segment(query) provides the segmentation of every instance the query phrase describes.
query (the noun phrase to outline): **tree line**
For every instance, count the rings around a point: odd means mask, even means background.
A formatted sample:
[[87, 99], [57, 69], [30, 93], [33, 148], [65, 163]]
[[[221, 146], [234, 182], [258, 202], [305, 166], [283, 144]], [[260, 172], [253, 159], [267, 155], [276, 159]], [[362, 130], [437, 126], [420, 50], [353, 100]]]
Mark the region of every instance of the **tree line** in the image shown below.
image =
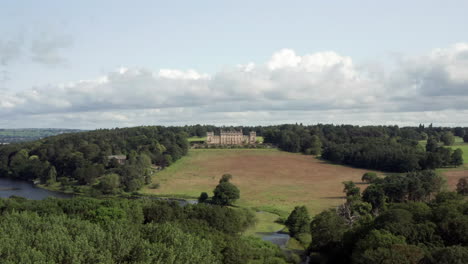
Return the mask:
[[[79, 192], [84, 191], [95, 192], [107, 194], [117, 193], [121, 191], [132, 192], [151, 182], [151, 165], [166, 167], [187, 153], [188, 149], [187, 135], [178, 128], [151, 126], [129, 128], [103, 129], [87, 132], [64, 134], [26, 143], [4, 145], [0, 147], [0, 176], [16, 178], [26, 180], [36, 180], [43, 184], [50, 185], [60, 184], [62, 190]], [[124, 164], [120, 164], [117, 160], [108, 158], [110, 155], [123, 155], [126, 159]]]
[[[262, 128], [262, 134], [265, 142], [277, 145], [280, 149], [291, 152], [301, 152], [305, 154], [319, 155], [323, 158], [332, 162], [364, 168], [395, 172], [405, 172], [444, 167], [459, 166], [463, 164], [463, 153], [461, 149], [452, 150], [446, 147], [454, 144], [455, 136], [465, 136], [466, 128], [434, 128], [430, 126], [426, 128], [422, 125], [418, 127], [378, 126], [322, 125], [303, 126], [305, 125], [282, 125]], [[420, 142], [426, 139], [427, 143], [425, 148]]]

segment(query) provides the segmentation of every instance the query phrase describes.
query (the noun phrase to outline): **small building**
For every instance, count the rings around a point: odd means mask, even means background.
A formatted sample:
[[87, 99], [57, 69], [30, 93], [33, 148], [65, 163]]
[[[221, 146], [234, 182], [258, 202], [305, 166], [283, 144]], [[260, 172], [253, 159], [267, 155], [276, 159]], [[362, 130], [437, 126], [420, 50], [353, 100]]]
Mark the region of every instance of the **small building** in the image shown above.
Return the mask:
[[126, 155], [111, 155], [107, 156], [107, 157], [109, 161], [113, 159], [116, 159], [119, 164], [121, 165], [125, 164], [125, 163], [127, 159]]

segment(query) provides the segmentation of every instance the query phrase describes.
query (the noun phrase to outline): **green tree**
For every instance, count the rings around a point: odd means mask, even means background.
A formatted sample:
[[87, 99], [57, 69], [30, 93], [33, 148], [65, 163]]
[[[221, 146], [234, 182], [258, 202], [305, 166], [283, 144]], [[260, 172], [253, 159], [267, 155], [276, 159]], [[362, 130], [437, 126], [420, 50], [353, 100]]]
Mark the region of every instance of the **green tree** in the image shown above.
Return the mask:
[[199, 197], [198, 199], [198, 203], [203, 203], [207, 201], [209, 197], [207, 193], [206, 192], [202, 192]]
[[373, 183], [378, 177], [376, 173], [374, 172], [367, 172], [365, 173], [364, 173], [361, 179], [364, 182], [369, 183]]
[[464, 160], [463, 159], [463, 151], [459, 148], [458, 148], [452, 153], [451, 158], [451, 164], [455, 166], [459, 166], [463, 164]]
[[285, 223], [286, 227], [287, 227], [291, 236], [297, 238], [299, 234], [308, 233], [310, 232], [310, 217], [307, 208], [304, 206], [296, 206], [290, 214]]
[[463, 140], [466, 144], [468, 141], [468, 133], [463, 136]]
[[385, 206], [385, 204], [386, 198], [385, 193], [382, 187], [378, 185], [371, 184], [368, 188], [365, 189], [362, 196], [362, 200], [366, 202], [371, 204], [374, 212], [379, 212], [377, 211]]
[[310, 139], [311, 143], [310, 142], [310, 147], [306, 150], [306, 154], [315, 155], [320, 155], [322, 148], [322, 143], [320, 139], [317, 135], [312, 135]]
[[98, 187], [103, 193], [108, 194], [112, 194], [116, 193], [120, 185], [120, 177], [119, 175], [114, 173], [110, 173], [105, 175], [101, 177]]
[[446, 131], [448, 132], [443, 133], [441, 136], [441, 141], [445, 144], [443, 145], [449, 146], [454, 144], [455, 140], [455, 138], [452, 132]]
[[47, 173], [47, 177], [46, 184], [49, 185], [50, 185], [56, 182], [57, 178], [57, 174], [55, 166], [51, 166], [48, 171]]
[[225, 206], [230, 205], [238, 199], [240, 198], [240, 192], [238, 188], [236, 186], [229, 182], [220, 182], [213, 191], [214, 195], [212, 199], [212, 200], [214, 204]]
[[356, 185], [354, 182], [350, 181], [347, 181], [343, 182], [344, 187], [343, 192], [345, 192], [347, 197], [349, 198], [358, 197], [360, 196], [360, 188], [356, 186]]
[[430, 256], [426, 257], [423, 263], [432, 264], [465, 264], [468, 259], [468, 248], [466, 247], [460, 246], [456, 245], [458, 246], [454, 246], [439, 248], [432, 250]]
[[429, 152], [434, 152], [438, 147], [438, 142], [434, 137], [430, 137], [427, 141], [426, 146], [426, 151]]
[[312, 237], [312, 241], [311, 245], [312, 249], [322, 251], [326, 251], [334, 249], [341, 246], [343, 234], [347, 231], [347, 227], [344, 219], [339, 216], [335, 210], [329, 209], [331, 210], [324, 211], [315, 216], [312, 221], [310, 228]]

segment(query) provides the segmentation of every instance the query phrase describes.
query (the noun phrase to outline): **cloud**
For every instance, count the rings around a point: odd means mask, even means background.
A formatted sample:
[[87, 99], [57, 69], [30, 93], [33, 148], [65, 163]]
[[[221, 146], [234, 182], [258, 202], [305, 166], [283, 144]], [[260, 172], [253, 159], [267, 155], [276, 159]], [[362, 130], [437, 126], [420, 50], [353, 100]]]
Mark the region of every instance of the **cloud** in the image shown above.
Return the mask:
[[121, 68], [94, 79], [77, 81], [55, 85], [41, 86], [17, 93], [0, 92], [0, 118], [23, 120], [34, 117], [38, 120], [47, 120], [51, 124], [62, 122], [70, 127], [80, 125], [88, 128], [106, 126], [138, 125], [155, 123], [164, 124], [204, 123], [223, 124], [247, 124], [289, 122], [320, 123], [352, 123], [367, 124], [371, 123], [412, 124], [426, 122], [467, 125], [468, 101], [468, 44], [461, 43], [442, 49], [437, 49], [421, 56], [408, 56], [398, 61], [394, 71], [386, 71], [384, 67], [372, 65], [356, 65], [350, 57], [330, 51], [301, 55], [290, 49], [283, 49], [273, 54], [270, 60], [259, 64], [250, 63], [225, 69], [211, 75], [194, 70], [164, 69], [154, 70], [143, 68]]
[[5, 39], [0, 39], [0, 65], [5, 66], [6, 66], [13, 61], [19, 58], [20, 57], [21, 49], [23, 43], [23, 39], [19, 37], [15, 38]]
[[70, 37], [63, 35], [56, 35], [48, 33], [43, 33], [32, 39], [30, 48], [31, 56], [32, 61], [43, 64], [48, 65], [58, 65], [66, 63], [66, 59], [60, 54], [61, 51], [68, 48], [72, 46], [72, 40]]

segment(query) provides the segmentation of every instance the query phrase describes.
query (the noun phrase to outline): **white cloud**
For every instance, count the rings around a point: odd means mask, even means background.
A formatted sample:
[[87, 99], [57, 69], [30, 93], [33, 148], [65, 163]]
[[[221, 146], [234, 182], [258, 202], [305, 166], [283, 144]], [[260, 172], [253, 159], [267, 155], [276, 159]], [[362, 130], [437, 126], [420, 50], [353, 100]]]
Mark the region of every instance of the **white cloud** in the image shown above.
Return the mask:
[[289, 122], [320, 123], [399, 124], [415, 124], [426, 122], [467, 125], [468, 97], [468, 44], [461, 43], [444, 49], [438, 49], [421, 56], [409, 56], [397, 63], [396, 70], [391, 72], [364, 65], [355, 65], [351, 58], [331, 51], [302, 55], [297, 55], [293, 50], [285, 49], [274, 53], [269, 61], [258, 64], [250, 63], [229, 68], [210, 75], [192, 70], [167, 69], [153, 70], [142, 68], [122, 68], [91, 80], [84, 80], [49, 86], [36, 87], [19, 93], [2, 92], [0, 99], [0, 119], [19, 124], [29, 124], [29, 119], [48, 120], [37, 124], [55, 124], [62, 121], [67, 126], [102, 127], [161, 123], [168, 124], [203, 123], [245, 124]]

